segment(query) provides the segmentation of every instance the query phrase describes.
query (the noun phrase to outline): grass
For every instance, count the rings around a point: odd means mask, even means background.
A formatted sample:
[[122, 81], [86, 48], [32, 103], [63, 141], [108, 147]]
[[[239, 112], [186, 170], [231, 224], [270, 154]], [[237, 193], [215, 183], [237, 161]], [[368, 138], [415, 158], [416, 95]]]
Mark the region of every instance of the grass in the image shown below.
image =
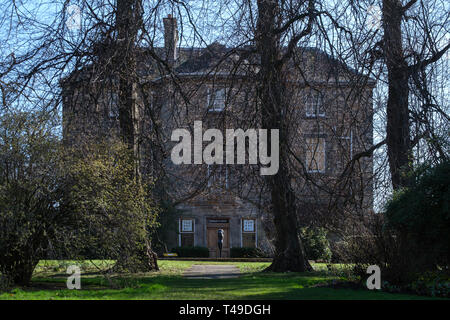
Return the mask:
[[[319, 264], [313, 265], [317, 271], [310, 273], [275, 273], [261, 272], [270, 263], [258, 262], [218, 262], [196, 261], [159, 261], [160, 271], [126, 276], [114, 276], [109, 280], [99, 274], [99, 270], [106, 270], [114, 261], [95, 261], [86, 261], [81, 264], [82, 273], [82, 290], [69, 290], [65, 288], [67, 276], [64, 272], [69, 264], [77, 264], [73, 261], [42, 261], [36, 269], [31, 288], [15, 288], [10, 292], [0, 294], [0, 299], [43, 299], [47, 300], [70, 299], [165, 299], [301, 299], [425, 299], [420, 296], [390, 293], [360, 289], [356, 290], [345, 288], [334, 289], [324, 285], [340, 278], [330, 274], [324, 270], [326, 266]], [[182, 277], [182, 272], [194, 264], [229, 264], [238, 266], [243, 275], [239, 278], [223, 279], [186, 279]], [[110, 287], [113, 283], [115, 288]]]

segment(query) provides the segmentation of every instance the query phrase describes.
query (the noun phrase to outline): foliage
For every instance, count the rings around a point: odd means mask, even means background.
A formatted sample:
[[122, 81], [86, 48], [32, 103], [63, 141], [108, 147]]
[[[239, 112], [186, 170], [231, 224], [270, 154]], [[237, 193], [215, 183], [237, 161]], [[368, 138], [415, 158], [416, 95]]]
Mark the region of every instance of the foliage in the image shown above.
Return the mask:
[[[341, 244], [340, 253], [345, 262], [355, 263], [355, 273], [362, 278], [368, 265], [376, 265], [380, 266], [385, 289], [394, 292], [398, 291], [413, 292], [420, 294], [446, 296], [447, 292], [449, 269], [450, 239], [449, 188], [448, 182], [450, 178], [449, 162], [444, 161], [435, 166], [424, 164], [411, 173], [410, 186], [395, 193], [391, 201], [387, 204], [385, 213], [372, 216], [354, 234], [344, 238]], [[425, 274], [433, 273], [433, 279], [424, 280]]]
[[450, 296], [450, 277], [439, 272], [425, 272], [415, 280], [408, 284], [403, 287], [386, 281], [383, 282], [383, 290], [390, 292], [400, 292], [405, 291], [420, 295], [427, 296], [449, 298]]
[[413, 182], [411, 186], [396, 193], [391, 201], [387, 204], [385, 215], [387, 219], [387, 227], [394, 230], [399, 236], [404, 247], [404, 254], [412, 253], [412, 263], [422, 270], [434, 269], [440, 266], [448, 269], [450, 261], [450, 161], [445, 161], [435, 166], [424, 164], [413, 173]]
[[43, 113], [5, 112], [0, 119], [0, 267], [2, 275], [2, 283], [14, 283], [25, 285], [29, 283], [34, 268], [40, 259], [44, 258], [49, 243], [49, 239], [56, 235], [65, 221], [58, 208], [61, 197], [59, 190], [57, 178], [58, 167], [57, 158], [59, 143], [52, 129], [49, 116]]
[[[180, 210], [176, 208], [170, 200], [161, 199], [158, 204], [159, 210], [157, 227], [154, 230], [151, 235], [152, 241], [152, 248], [158, 255], [162, 255], [168, 252], [167, 245], [173, 237], [173, 234], [177, 232], [178, 228], [178, 219], [180, 212]], [[158, 196], [159, 200], [162, 198]]]
[[302, 240], [305, 250], [307, 259], [312, 260], [330, 261], [332, 254], [329, 242], [327, 238], [327, 233], [325, 229], [322, 228], [306, 227], [301, 229], [300, 236]]
[[91, 248], [96, 248], [99, 255], [118, 261], [117, 267], [125, 271], [147, 271], [153, 269], [147, 265], [146, 257], [149, 253], [150, 232], [157, 225], [156, 221], [158, 212], [151, 196], [152, 181], [145, 182], [135, 177], [134, 172], [134, 158], [131, 151], [121, 142], [105, 141], [100, 143], [84, 145], [81, 153], [79, 147], [75, 150], [66, 150], [64, 164], [66, 169], [65, 182], [65, 199], [63, 205], [63, 210], [75, 217], [77, 233], [81, 236], [81, 241], [76, 242], [77, 246], [74, 250], [78, 253], [85, 252]]
[[230, 257], [233, 258], [257, 258], [266, 257], [266, 255], [261, 249], [253, 247], [232, 247], [230, 250]]
[[171, 250], [173, 253], [177, 253], [179, 257], [209, 257], [209, 250], [207, 247], [197, 246], [178, 246], [180, 247], [176, 247]]
[[111, 257], [130, 270], [154, 269], [155, 266], [144, 265], [148, 262], [145, 257], [152, 254], [148, 250], [149, 232], [156, 224], [157, 210], [151, 196], [152, 183], [142, 181], [134, 176], [134, 157], [124, 144], [111, 141], [103, 143], [90, 144], [75, 150], [62, 147], [53, 127], [53, 119], [49, 114], [24, 112], [3, 113], [0, 122], [0, 204], [0, 271], [2, 275], [2, 287], [9, 285], [28, 285], [34, 269], [39, 260], [49, 256], [82, 259], [85, 253], [95, 247], [103, 257]]

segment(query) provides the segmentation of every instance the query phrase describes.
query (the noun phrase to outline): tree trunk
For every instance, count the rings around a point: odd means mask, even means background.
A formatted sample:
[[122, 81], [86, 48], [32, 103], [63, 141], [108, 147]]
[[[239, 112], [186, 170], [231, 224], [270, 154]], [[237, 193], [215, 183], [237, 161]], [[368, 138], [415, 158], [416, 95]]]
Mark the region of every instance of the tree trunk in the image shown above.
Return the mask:
[[157, 255], [151, 248], [149, 241], [145, 240], [145, 244], [141, 246], [137, 245], [131, 249], [125, 249], [121, 252], [122, 256], [118, 260], [111, 271], [115, 272], [122, 272], [133, 273], [154, 271], [158, 271], [159, 269], [157, 262]]
[[[137, 81], [136, 70], [137, 66], [136, 59], [136, 47], [137, 35], [142, 23], [142, 9], [141, 0], [117, 0], [116, 26], [117, 30], [116, 53], [116, 58], [115, 65], [117, 72], [119, 95], [119, 120], [121, 132], [121, 136], [124, 142], [133, 153], [135, 157], [134, 166], [135, 179], [140, 179], [139, 154], [138, 142], [136, 138], [135, 100], [134, 99]], [[132, 272], [145, 272], [153, 270], [158, 270], [157, 259], [157, 255], [152, 251], [151, 246], [147, 239], [143, 239], [146, 245], [142, 248], [138, 245], [133, 251], [124, 253], [124, 257], [133, 257], [131, 261], [126, 258], [117, 262], [118, 269], [123, 269], [132, 270]]]
[[136, 71], [136, 65], [135, 52], [137, 33], [139, 28], [138, 23], [136, 8], [138, 0], [118, 0], [117, 5], [116, 24], [117, 30], [116, 51], [116, 58], [115, 65], [117, 72], [119, 90], [118, 97], [119, 121], [123, 140], [132, 151], [136, 148], [133, 108], [134, 109], [133, 93]]
[[[284, 76], [280, 59], [280, 46], [279, 39], [275, 32], [277, 11], [279, 10], [278, 2], [260, 0], [258, 4], [258, 20], [257, 47], [261, 60], [261, 67], [259, 73], [259, 84], [258, 93], [261, 105], [262, 123], [262, 128], [279, 130], [280, 149], [279, 168], [278, 173], [272, 176], [267, 176], [267, 181], [271, 195], [272, 209], [276, 231], [274, 260], [267, 270], [278, 272], [293, 271], [300, 272], [312, 270], [310, 265], [305, 256], [305, 252], [299, 234], [299, 225], [294, 193], [290, 184], [288, 149], [288, 123], [285, 118], [287, 105], [285, 100], [286, 80]], [[268, 146], [270, 152], [270, 142]]]
[[409, 93], [409, 88], [408, 84], [409, 72], [407, 63], [404, 57], [402, 42], [402, 37], [401, 22], [403, 14], [403, 8], [401, 2], [397, 0], [383, 0], [384, 45], [385, 62], [388, 70], [388, 90], [386, 136], [387, 148], [392, 183], [394, 190], [404, 187], [408, 185], [408, 180], [406, 174], [411, 168], [410, 158], [411, 150], [410, 132], [408, 99]]
[[12, 283], [22, 286], [28, 286], [31, 282], [32, 276], [35, 268], [38, 263], [38, 261], [21, 261], [17, 263], [19, 264], [15, 266], [14, 271], [14, 275], [12, 279]]
[[2, 261], [1, 266], [1, 270], [5, 278], [7, 283], [11, 285], [28, 286], [31, 282], [33, 273], [35, 268], [39, 261], [39, 259], [34, 256], [37, 252], [42, 250], [31, 247], [24, 247], [23, 251], [19, 250], [16, 250], [16, 254], [7, 258]]

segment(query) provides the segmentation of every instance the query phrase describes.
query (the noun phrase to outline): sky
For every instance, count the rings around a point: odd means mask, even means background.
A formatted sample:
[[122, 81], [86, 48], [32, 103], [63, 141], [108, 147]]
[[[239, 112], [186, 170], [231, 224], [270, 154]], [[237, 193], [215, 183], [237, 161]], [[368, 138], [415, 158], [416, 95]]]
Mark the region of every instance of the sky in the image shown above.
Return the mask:
[[[38, 46], [45, 44], [49, 46], [24, 65], [31, 69], [36, 61], [41, 61], [55, 54], [73, 51], [90, 26], [89, 9], [86, 4], [90, 5], [97, 14], [107, 17], [111, 12], [111, 1], [102, 1], [24, 0], [14, 1], [0, 0], [1, 5], [0, 18], [0, 61], [11, 61], [13, 54], [16, 58]], [[184, 6], [173, 6], [170, 1], [144, 0], [144, 10], [151, 41], [157, 46], [163, 46], [162, 17], [166, 17], [169, 13], [179, 18], [180, 46], [192, 47], [203, 47], [216, 40], [231, 46], [245, 42], [251, 38], [252, 20], [248, 18], [250, 10], [242, 5], [245, 1], [232, 0], [214, 1], [200, 0], [186, 1]], [[346, 1], [334, 0], [323, 1], [323, 6], [333, 11], [340, 21], [345, 21], [355, 37], [360, 41], [370, 25], [380, 26], [378, 20], [380, 1], [361, 1], [369, 15], [363, 15], [363, 20], [355, 21], [347, 8], [342, 10], [342, 4]], [[435, 79], [440, 85], [435, 89], [442, 105], [448, 108], [450, 88], [449, 60], [450, 52], [443, 58], [444, 64], [435, 71]], [[33, 88], [36, 99], [45, 95], [50, 100], [52, 93], [57, 92], [59, 78], [47, 73], [34, 79]], [[326, 25], [329, 29], [325, 30], [329, 40], [349, 54], [345, 62], [352, 66], [358, 58], [348, 47], [345, 33], [339, 32]], [[430, 17], [441, 13], [442, 19], [449, 19], [450, 1], [429, 1], [423, 3], [437, 3], [428, 13]], [[375, 113], [375, 143], [384, 138], [384, 113]], [[375, 96], [382, 104], [386, 94], [386, 86], [382, 75], [375, 90]], [[325, 39], [312, 36], [303, 45], [313, 46], [317, 45], [331, 53]], [[450, 41], [449, 30], [441, 29], [439, 36], [441, 44]], [[60, 65], [64, 72], [60, 76], [69, 73], [74, 64]], [[407, 22], [411, 32], [417, 31], [417, 26], [412, 22]], [[43, 41], [42, 37], [47, 34], [52, 34], [54, 38]], [[95, 8], [99, 2], [107, 5], [101, 9]], [[155, 3], [160, 3], [161, 7], [155, 10]], [[246, 32], [236, 31], [237, 25]], [[32, 99], [20, 103], [34, 103]], [[0, 65], [0, 73], [6, 67]], [[198, 27], [198, 33], [192, 26]], [[110, 14], [110, 24], [113, 18]], [[62, 40], [57, 41], [59, 35]], [[63, 10], [65, 4], [67, 10]], [[53, 89], [49, 93], [48, 88]], [[418, 42], [411, 45], [421, 44]], [[357, 25], [363, 29], [358, 29]]]

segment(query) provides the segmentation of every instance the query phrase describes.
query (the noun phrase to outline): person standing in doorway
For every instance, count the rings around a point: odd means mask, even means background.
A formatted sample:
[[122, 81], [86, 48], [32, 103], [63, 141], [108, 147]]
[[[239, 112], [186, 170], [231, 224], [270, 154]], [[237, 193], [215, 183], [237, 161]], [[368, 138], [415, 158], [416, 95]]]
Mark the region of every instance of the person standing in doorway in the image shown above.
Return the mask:
[[221, 257], [221, 253], [223, 245], [224, 231], [221, 229], [219, 229], [218, 232], [218, 242], [219, 254], [220, 259]]

